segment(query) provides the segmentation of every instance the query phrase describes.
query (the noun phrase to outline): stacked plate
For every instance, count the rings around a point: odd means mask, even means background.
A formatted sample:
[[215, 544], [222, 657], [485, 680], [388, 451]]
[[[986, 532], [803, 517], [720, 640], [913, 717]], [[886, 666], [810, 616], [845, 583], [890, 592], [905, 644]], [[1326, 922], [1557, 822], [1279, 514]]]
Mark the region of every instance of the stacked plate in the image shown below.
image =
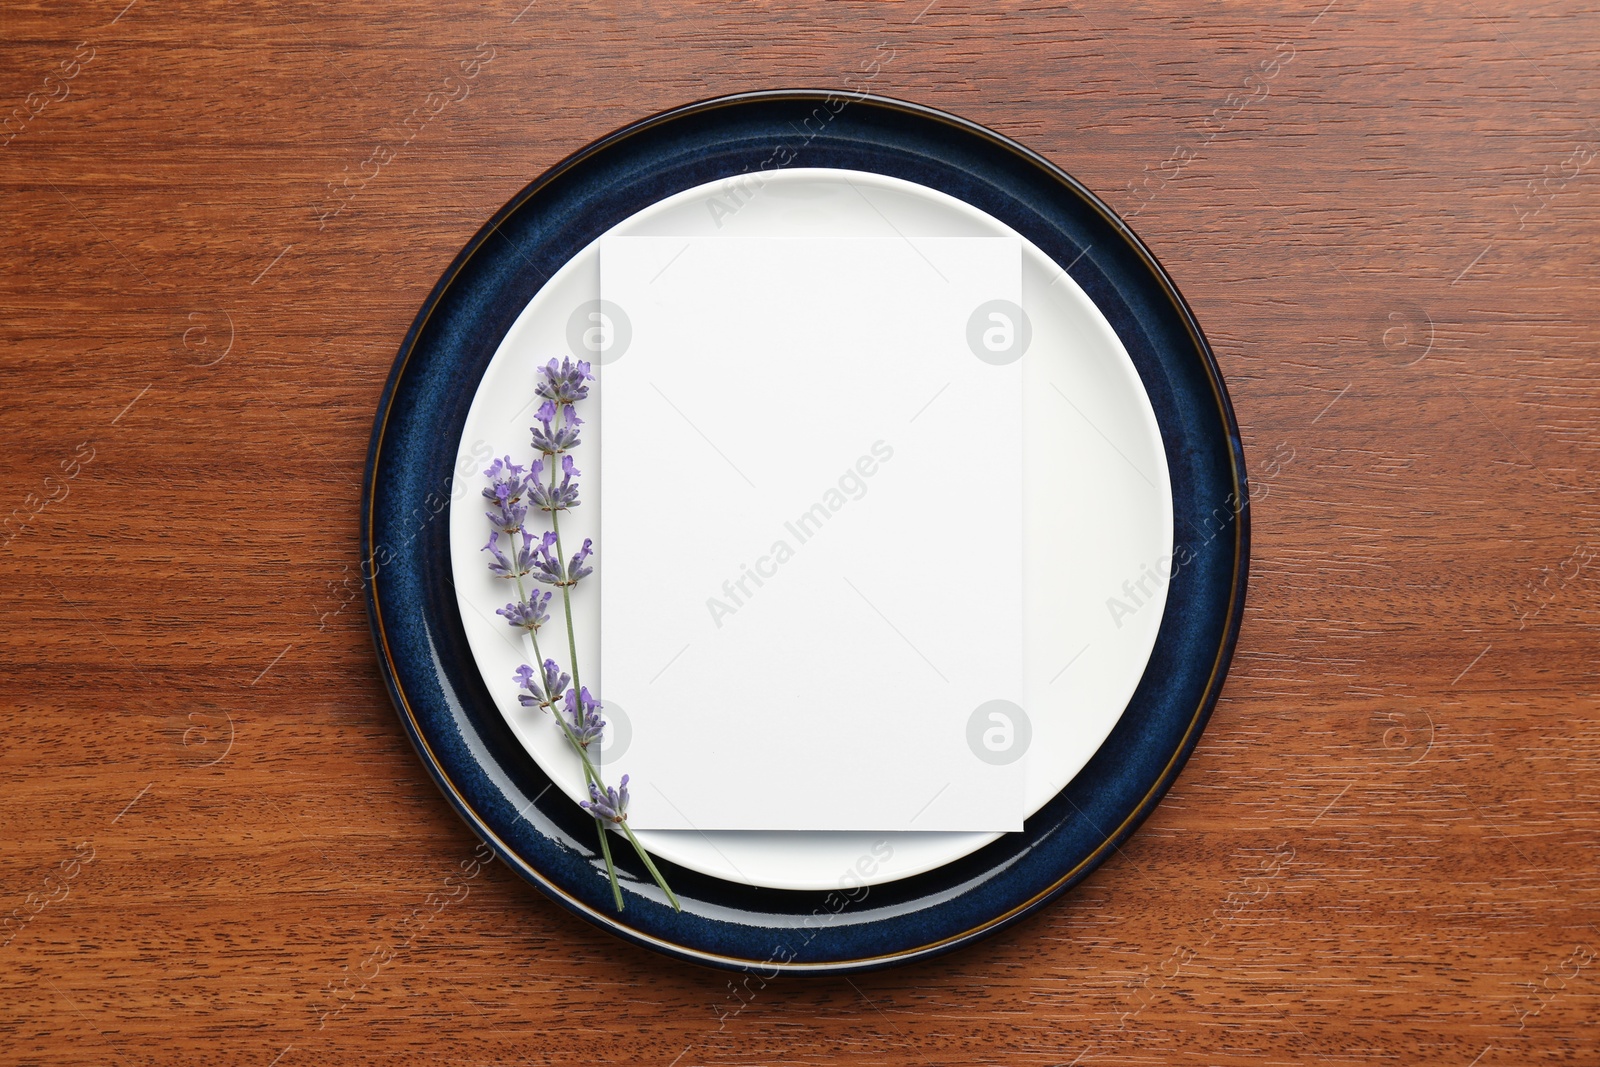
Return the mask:
[[[1128, 228], [1075, 180], [1015, 143], [953, 116], [886, 99], [797, 91], [721, 98], [651, 118], [591, 145], [529, 186], [481, 230], [444, 274], [405, 340], [380, 405], [367, 469], [363, 546], [374, 640], [401, 720], [446, 797], [510, 866], [562, 905], [630, 940], [701, 963], [762, 970], [844, 971], [883, 966], [951, 949], [1014, 921], [1084, 878], [1153, 809], [1194, 745], [1220, 689], [1242, 612], [1248, 553], [1245, 471], [1226, 391], [1199, 328], [1168, 277]], [[918, 829], [905, 813], [841, 822], [816, 803], [817, 830], [777, 803], [755, 821], [661, 813], [640, 834], [683, 904], [676, 912], [627, 848], [616, 849], [626, 906], [616, 910], [575, 760], [544, 714], [520, 707], [510, 677], [527, 653], [493, 612], [507, 599], [485, 574], [481, 468], [486, 457], [525, 448], [534, 366], [558, 355], [596, 364], [591, 455], [581, 457], [599, 550], [595, 582], [620, 620], [631, 588], [650, 584], [649, 556], [626, 551], [607, 585], [607, 538], [622, 552], [631, 497], [624, 415], [636, 365], [618, 361], [634, 327], [609, 296], [630, 291], [623, 256], [657, 254], [688, 300], [718, 260], [795, 285], [797, 248], [909, 250], [928, 266], [927, 285], [950, 286], [959, 272], [938, 257], [998, 248], [996, 290], [1020, 297], [974, 307], [969, 345], [983, 363], [1010, 364], [1015, 416], [1009, 482], [992, 488], [1020, 499], [1007, 527], [1016, 591], [1005, 699], [973, 708], [971, 788], [1008, 789], [1002, 805], [969, 800], [915, 815], [955, 829]], [[600, 759], [627, 771], [630, 734], [662, 759], [659, 726], [672, 686], [629, 682], [627, 655], [642, 639], [602, 622], [597, 598], [574, 621], [586, 673], [616, 708]], [[913, 442], [966, 431], [960, 406], [931, 376], [882, 366], [876, 379], [883, 426]], [[958, 668], [944, 670], [845, 574], [836, 609], [885, 626], [884, 684], [932, 685], [927, 670], [959, 689]], [[867, 753], [887, 772], [927, 770], [929, 748], [895, 744], [892, 722]], [[727, 675], [733, 668], [692, 631], [686, 620], [682, 671]], [[775, 719], [753, 715], [743, 754], [794, 747]], [[804, 807], [807, 773], [827, 790], [827, 767], [786, 767], [790, 808]], [[776, 390], [758, 395], [776, 427], [805, 399]], [[654, 351], [651, 387], [667, 400], [672, 348]], [[750, 780], [747, 761], [726, 762], [729, 784]], [[825, 551], [814, 548], [800, 566], [827, 571]], [[650, 339], [641, 317], [634, 361]], [[908, 252], [905, 285], [920, 285]]]

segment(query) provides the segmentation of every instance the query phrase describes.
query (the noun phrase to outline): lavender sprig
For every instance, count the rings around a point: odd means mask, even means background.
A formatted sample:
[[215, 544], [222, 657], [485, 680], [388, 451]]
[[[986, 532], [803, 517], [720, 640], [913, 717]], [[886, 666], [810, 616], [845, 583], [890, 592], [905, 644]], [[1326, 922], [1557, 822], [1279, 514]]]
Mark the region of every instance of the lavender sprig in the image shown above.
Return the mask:
[[[587, 397], [593, 375], [588, 361], [552, 360], [540, 368], [534, 391], [545, 400], [536, 413], [538, 425], [529, 428], [533, 447], [540, 455], [528, 469], [512, 463], [509, 456], [495, 460], [485, 472], [491, 483], [483, 494], [491, 506], [486, 515], [493, 529], [484, 550], [491, 554], [490, 573], [515, 581], [518, 599], [497, 612], [511, 625], [528, 633], [539, 668], [524, 664], [515, 671], [522, 706], [549, 711], [580, 760], [591, 799], [580, 805], [595, 818], [600, 845], [617, 910], [625, 908], [606, 832], [607, 825], [625, 835], [675, 910], [682, 910], [678, 900], [626, 821], [629, 776], [623, 775], [619, 789], [606, 787], [587, 750], [604, 736], [603, 705], [580, 683], [571, 605], [572, 588], [592, 573], [593, 542], [588, 538], [570, 558], [563, 554], [559, 514], [579, 506], [578, 472], [569, 451], [578, 445], [582, 422], [573, 405]], [[547, 609], [554, 591], [527, 591], [522, 578], [531, 575], [538, 583], [560, 589], [566, 626], [571, 677], [539, 650], [538, 632], [550, 617]], [[529, 513], [536, 510], [550, 516], [551, 529], [536, 537], [524, 526]], [[509, 555], [498, 544], [501, 533], [506, 536]], [[548, 483], [542, 479], [549, 459]]]

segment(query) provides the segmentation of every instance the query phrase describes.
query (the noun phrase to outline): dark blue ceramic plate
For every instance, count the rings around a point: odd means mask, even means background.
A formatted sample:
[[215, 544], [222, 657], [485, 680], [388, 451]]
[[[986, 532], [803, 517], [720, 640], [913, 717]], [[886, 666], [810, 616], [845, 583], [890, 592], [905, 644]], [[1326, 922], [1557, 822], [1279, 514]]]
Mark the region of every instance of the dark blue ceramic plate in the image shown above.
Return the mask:
[[[370, 617], [382, 669], [405, 729], [446, 798], [506, 863], [560, 905], [629, 940], [687, 960], [737, 969], [836, 972], [882, 967], [949, 951], [1019, 920], [1086, 877], [1153, 810], [1192, 751], [1222, 686], [1243, 610], [1248, 556], [1246, 472], [1230, 403], [1209, 348], [1188, 308], [1155, 258], [1108, 208], [1067, 174], [1010, 140], [953, 116], [894, 100], [789, 91], [719, 98], [644, 120], [583, 149], [525, 188], [466, 245], [430, 294], [401, 346], [378, 410], [366, 471], [362, 541]], [[756, 889], [663, 864], [684, 911], [667, 908], [629, 849], [614, 850], [623, 876], [626, 910], [615, 912], [592, 821], [556, 788], [513, 736], [485, 689], [464, 635], [451, 582], [447, 523], [429, 521], [446, 503], [461, 430], [480, 377], [514, 318], [558, 267], [613, 225], [663, 197], [764, 165], [869, 170], [940, 189], [1001, 219], [1063, 265], [1109, 319], [1133, 359], [1160, 423], [1174, 494], [1176, 570], [1154, 653], [1131, 703], [1102, 747], [1072, 782], [1015, 832], [943, 868], [889, 884], [828, 893]]]

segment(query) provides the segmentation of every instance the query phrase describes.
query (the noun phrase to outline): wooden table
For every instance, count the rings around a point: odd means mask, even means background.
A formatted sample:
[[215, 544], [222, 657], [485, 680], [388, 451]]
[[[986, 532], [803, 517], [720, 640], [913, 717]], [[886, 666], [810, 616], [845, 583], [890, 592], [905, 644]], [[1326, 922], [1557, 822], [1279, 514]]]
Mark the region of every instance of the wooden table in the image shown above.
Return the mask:
[[[996, 13], [957, 3], [633, 4], [199, 2], [174, 4], [13, 4], [0, 19], [0, 190], [5, 214], [0, 336], [4, 572], [0, 784], [0, 1062], [38, 1064], [628, 1063], [651, 1064], [1498, 1064], [1600, 1062], [1600, 721], [1597, 711], [1600, 411], [1595, 265], [1600, 239], [1599, 16], [1546, 5], [1527, 17], [1444, 3], [1307, 5], [1267, 15], [1230, 2], [1190, 16], [1099, 1]], [[701, 97], [756, 88], [838, 84], [851, 74], [872, 90], [958, 112], [1039, 149], [1128, 215], [1194, 305], [1230, 383], [1258, 492], [1250, 604], [1226, 692], [1192, 761], [1149, 824], [1087, 883], [1031, 921], [940, 961], [852, 979], [783, 979], [737, 996], [729, 977], [630, 948], [552, 906], [501, 866], [471, 863], [475, 845], [413, 756], [379, 681], [356, 578], [358, 483], [379, 391], [412, 315], [459, 246], [520, 187], [566, 154], [629, 120]], [[452, 903], [423, 923], [403, 921], [442, 891]]]

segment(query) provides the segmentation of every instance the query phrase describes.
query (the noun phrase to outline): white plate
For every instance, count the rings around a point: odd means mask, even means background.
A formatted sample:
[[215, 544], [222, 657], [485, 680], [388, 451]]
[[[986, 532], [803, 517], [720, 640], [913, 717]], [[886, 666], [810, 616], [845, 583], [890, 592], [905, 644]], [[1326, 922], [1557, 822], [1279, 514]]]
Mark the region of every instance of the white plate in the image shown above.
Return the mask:
[[[1170, 482], [1156, 418], [1127, 352], [1102, 314], [1063, 268], [1023, 238], [1022, 300], [1033, 330], [1024, 367], [1025, 700], [1032, 728], [1027, 767], [1027, 811], [1037, 811], [1087, 763], [1120, 717], [1145, 669], [1164, 611], [1174, 534]], [[1020, 236], [989, 214], [928, 187], [881, 175], [828, 168], [769, 172], [763, 184], [721, 182], [676, 194], [622, 221], [612, 234], [668, 236]], [[715, 877], [772, 888], [821, 889], [886, 882], [920, 873], [968, 855], [999, 835], [982, 833], [858, 833], [649, 831], [638, 836], [659, 857]], [[572, 323], [600, 297], [597, 241], [569, 261], [535, 294], [502, 341], [477, 390], [458, 448], [458, 471], [481, 471], [492, 454], [528, 462], [534, 369], [550, 358], [568, 355]], [[579, 765], [548, 716], [521, 708], [512, 674], [528, 653], [495, 611], [509, 600], [505, 583], [489, 576], [482, 548], [489, 530], [477, 492], [485, 480], [469, 473], [469, 492], [458, 494], [449, 514], [452, 571], [465, 632], [487, 688], [517, 737], [557, 786], [575, 801], [587, 798]], [[574, 613], [581, 667], [587, 677], [598, 677], [598, 580], [603, 580], [605, 551], [597, 536], [598, 458], [604, 406], [597, 389], [581, 411], [591, 419], [576, 457], [587, 501], [563, 523], [563, 539], [596, 536], [596, 574], [579, 587]], [[608, 714], [614, 725], [604, 757], [609, 781], [627, 769], [623, 716]], [[565, 649], [559, 612], [540, 643]], [[922, 418], [955, 415], [934, 397]]]

